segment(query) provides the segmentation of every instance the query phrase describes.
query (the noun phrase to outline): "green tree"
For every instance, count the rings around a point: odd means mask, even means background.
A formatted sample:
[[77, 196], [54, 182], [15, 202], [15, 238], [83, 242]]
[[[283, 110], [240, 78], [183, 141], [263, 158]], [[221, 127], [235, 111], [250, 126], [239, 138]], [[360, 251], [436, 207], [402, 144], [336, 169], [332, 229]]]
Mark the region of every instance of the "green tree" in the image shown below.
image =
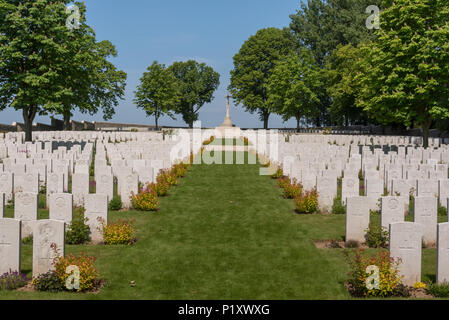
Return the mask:
[[[365, 26], [366, 19], [371, 15], [366, 13], [366, 8], [371, 5], [375, 5], [380, 6], [381, 0], [308, 0], [307, 3], [302, 2], [300, 10], [297, 13], [290, 16], [291, 20], [290, 27], [297, 44], [300, 48], [305, 46], [311, 49], [318, 66], [324, 70], [328, 62], [328, 58], [339, 45], [346, 45], [350, 44], [356, 47], [360, 42], [373, 40], [375, 36], [374, 30], [370, 30]], [[324, 83], [319, 95], [320, 103], [318, 106], [319, 112], [314, 122], [319, 127], [323, 122], [331, 123], [329, 112], [332, 104], [332, 100], [327, 93]]]
[[325, 58], [331, 54], [339, 45], [345, 45], [349, 44], [356, 46], [362, 42], [367, 42], [375, 39], [375, 30], [368, 30], [365, 23], [370, 14], [366, 14], [366, 8], [371, 5], [375, 5], [380, 7], [381, 0], [308, 0], [307, 3], [301, 2], [301, 9], [297, 13], [290, 16], [291, 20], [290, 27], [299, 46], [306, 46], [311, 49], [317, 62], [320, 67], [324, 68], [326, 62]]
[[108, 58], [117, 56], [117, 52], [115, 47], [111, 42], [106, 40], [99, 42], [96, 41], [94, 31], [86, 24], [85, 15], [85, 8], [84, 4], [78, 4], [81, 13], [80, 25], [78, 29], [74, 29], [68, 34], [67, 49], [67, 54], [59, 57], [61, 61], [60, 78], [59, 84], [64, 93], [55, 104], [60, 104], [59, 113], [63, 115], [65, 130], [70, 130], [70, 119], [73, 115], [73, 111], [77, 109], [82, 113], [96, 114], [102, 108], [104, 120], [110, 120], [115, 113], [115, 108], [119, 103], [118, 99], [123, 99], [126, 85], [126, 80], [127, 76], [125, 72], [117, 69], [114, 64], [108, 61]]
[[355, 77], [362, 72], [363, 61], [362, 50], [349, 44], [344, 46], [340, 46], [332, 52], [325, 71], [327, 90], [328, 95], [332, 98], [332, 104], [329, 109], [330, 116], [334, 123], [347, 126], [355, 123], [359, 121], [366, 123], [368, 120], [366, 112], [361, 112], [361, 110], [356, 104], [356, 99], [360, 89], [359, 82], [355, 80]]
[[138, 107], [144, 109], [147, 115], [155, 117], [156, 130], [158, 130], [158, 119], [164, 114], [174, 119], [172, 112], [179, 101], [179, 95], [176, 78], [173, 75], [163, 64], [159, 64], [155, 60], [152, 65], [149, 67], [140, 80], [140, 84], [136, 89], [134, 102]]
[[175, 107], [175, 112], [182, 115], [184, 121], [188, 124], [190, 128], [193, 128], [193, 123], [198, 120], [199, 110], [203, 107], [205, 103], [209, 103], [214, 99], [213, 94], [218, 87], [220, 82], [219, 80], [220, 76], [212, 67], [208, 66], [204, 63], [199, 63], [193, 60], [190, 60], [185, 62], [175, 62], [168, 68], [177, 80], [177, 86], [179, 90], [179, 100]]
[[360, 81], [362, 86], [361, 92], [357, 104], [384, 125], [397, 122], [403, 123], [408, 126], [416, 122], [422, 129], [424, 147], [428, 147], [429, 130], [433, 120], [449, 118], [449, 3], [445, 0], [395, 0], [395, 2], [389, 0], [384, 2], [385, 10], [381, 12], [380, 19], [381, 28], [377, 40], [363, 47], [363, 54], [366, 58], [365, 72], [356, 77], [356, 81]]
[[36, 115], [60, 114], [64, 116], [66, 130], [73, 110], [77, 108], [82, 112], [96, 113], [102, 107], [105, 119], [110, 119], [118, 102], [117, 98], [123, 98], [126, 76], [123, 71], [119, 71], [105, 58], [116, 55], [115, 47], [108, 41], [96, 42], [93, 30], [86, 23], [85, 16], [86, 6], [80, 2], [74, 2], [80, 12], [79, 28], [69, 29], [66, 24], [70, 14], [65, 11], [70, 1], [61, 0], [53, 1], [44, 0], [26, 1], [0, 0], [0, 12], [2, 23], [0, 27], [0, 109], [11, 107], [22, 111], [25, 127], [27, 142], [32, 138], [32, 123]]
[[32, 122], [37, 114], [42, 115], [57, 111], [52, 103], [58, 100], [64, 94], [66, 89], [59, 85], [60, 77], [59, 72], [61, 65], [60, 57], [67, 55], [67, 42], [69, 30], [66, 26], [67, 17], [66, 6], [71, 1], [65, 0], [40, 0], [30, 1], [0, 0], [0, 109], [11, 107], [22, 112], [24, 121], [27, 142], [32, 140]]
[[300, 121], [302, 117], [310, 118], [315, 116], [317, 111], [317, 105], [320, 102], [318, 93], [322, 85], [322, 77], [320, 69], [317, 67], [310, 49], [304, 48], [297, 53], [293, 52], [277, 64], [269, 80], [268, 90], [269, 96], [268, 102], [278, 114], [282, 115], [284, 122], [293, 117], [297, 119], [297, 129], [299, 132], [300, 126]]
[[269, 116], [273, 112], [268, 101], [268, 87], [269, 79], [277, 62], [286, 56], [291, 50], [293, 46], [292, 39], [288, 31], [275, 28], [260, 29], [256, 34], [250, 37], [242, 46], [240, 50], [234, 57], [234, 68], [231, 72], [231, 81], [229, 89], [233, 98], [237, 104], [243, 104], [246, 111], [252, 113], [257, 112], [264, 124], [264, 128], [268, 129]]

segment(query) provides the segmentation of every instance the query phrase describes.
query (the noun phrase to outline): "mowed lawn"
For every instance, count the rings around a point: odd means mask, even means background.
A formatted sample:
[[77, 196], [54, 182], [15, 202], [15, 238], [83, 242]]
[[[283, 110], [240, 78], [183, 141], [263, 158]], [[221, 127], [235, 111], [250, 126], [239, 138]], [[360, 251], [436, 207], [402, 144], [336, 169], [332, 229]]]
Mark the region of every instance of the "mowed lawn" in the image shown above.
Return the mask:
[[[186, 178], [182, 180], [179, 186], [171, 190], [169, 196], [161, 199], [161, 210], [156, 213], [130, 212], [122, 213], [110, 212], [109, 219], [128, 218], [135, 220], [138, 242], [132, 246], [66, 246], [66, 254], [83, 252], [99, 257], [96, 264], [101, 276], [107, 283], [98, 295], [88, 294], [21, 292], [0, 292], [0, 298], [7, 299], [190, 299], [350, 299], [343, 284], [349, 270], [342, 249], [316, 249], [313, 240], [326, 239], [341, 239], [345, 229], [345, 215], [299, 215], [295, 213], [293, 201], [283, 199], [275, 181], [266, 176], [259, 176], [259, 165], [194, 165]], [[424, 254], [423, 280], [435, 278], [435, 250], [427, 249]], [[32, 245], [23, 245], [22, 271], [31, 276]], [[43, 211], [39, 217], [44, 218], [49, 216]], [[130, 287], [130, 281], [135, 281], [136, 287]], [[7, 216], [13, 216], [10, 209]]]

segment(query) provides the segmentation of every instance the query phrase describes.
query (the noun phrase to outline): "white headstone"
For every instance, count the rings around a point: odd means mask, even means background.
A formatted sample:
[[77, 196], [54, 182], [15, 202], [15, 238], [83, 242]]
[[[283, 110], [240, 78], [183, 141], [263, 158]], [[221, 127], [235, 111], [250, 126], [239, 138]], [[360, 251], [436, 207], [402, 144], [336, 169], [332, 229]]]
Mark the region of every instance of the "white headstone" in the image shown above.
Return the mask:
[[77, 206], [84, 206], [84, 201], [85, 197], [89, 194], [89, 175], [87, 174], [83, 174], [79, 173], [81, 174], [73, 174], [72, 179], [72, 190], [74, 205]]
[[73, 214], [73, 195], [66, 193], [54, 193], [49, 196], [49, 215], [50, 219], [54, 220], [63, 221], [69, 224], [71, 223]]
[[5, 200], [8, 201], [12, 199], [13, 189], [13, 174], [9, 172], [1, 172], [0, 175], [0, 193], [4, 193], [5, 195]]
[[4, 217], [4, 213], [5, 201], [5, 195], [4, 193], [0, 193], [0, 219]]
[[37, 220], [38, 214], [38, 193], [16, 193], [14, 203], [14, 218], [22, 221], [22, 236], [23, 238], [27, 237], [32, 234], [33, 223]]
[[20, 272], [21, 252], [21, 221], [13, 219], [0, 219], [0, 275], [10, 271], [15, 271]]
[[84, 216], [88, 219], [87, 223], [89, 226], [91, 233], [91, 239], [94, 244], [100, 243], [104, 241], [103, 236], [103, 232], [102, 223], [107, 224], [108, 206], [108, 199], [106, 195], [100, 194], [88, 194], [85, 199], [85, 208], [86, 210]]
[[434, 245], [436, 242], [436, 235], [438, 219], [437, 211], [438, 213], [437, 199], [434, 197], [416, 197], [414, 205], [414, 221], [422, 226], [423, 240], [426, 244], [430, 245]]
[[53, 220], [39, 220], [34, 223], [33, 234], [33, 278], [55, 269], [53, 263], [55, 258], [59, 256], [64, 256], [65, 246], [65, 222]]
[[400, 258], [401, 262], [398, 267], [399, 273], [403, 278], [402, 283], [409, 286], [413, 286], [417, 282], [421, 282], [421, 265], [422, 243], [422, 230], [419, 224], [411, 222], [390, 223], [389, 234], [389, 245], [390, 257], [396, 260]]
[[359, 195], [359, 181], [358, 177], [346, 177], [342, 179], [342, 201], [345, 202], [348, 197], [358, 197]]
[[132, 193], [137, 194], [138, 192], [138, 175], [136, 174], [130, 174], [130, 175], [119, 177], [120, 181], [121, 180], [120, 184], [121, 192], [121, 198], [123, 206], [123, 208], [130, 208], [131, 206], [131, 201], [130, 196], [131, 198]]
[[333, 205], [334, 198], [337, 196], [337, 177], [317, 177], [317, 191], [319, 196], [318, 198], [319, 206], [322, 211], [330, 211]]
[[114, 184], [113, 186], [114, 177], [110, 174], [101, 174], [97, 176], [96, 185], [96, 193], [99, 194], [103, 194], [108, 196], [108, 201], [111, 201], [113, 197], [113, 192]]
[[389, 196], [391, 197], [381, 197], [381, 226], [387, 230], [389, 229], [389, 223], [404, 222], [404, 209], [403, 198], [401, 197]]
[[437, 225], [437, 265], [436, 280], [437, 284], [449, 283], [449, 223], [441, 223]]
[[366, 229], [369, 229], [370, 213], [369, 209], [366, 205], [366, 197], [348, 197], [346, 204], [346, 241], [354, 240], [363, 243], [365, 240]]

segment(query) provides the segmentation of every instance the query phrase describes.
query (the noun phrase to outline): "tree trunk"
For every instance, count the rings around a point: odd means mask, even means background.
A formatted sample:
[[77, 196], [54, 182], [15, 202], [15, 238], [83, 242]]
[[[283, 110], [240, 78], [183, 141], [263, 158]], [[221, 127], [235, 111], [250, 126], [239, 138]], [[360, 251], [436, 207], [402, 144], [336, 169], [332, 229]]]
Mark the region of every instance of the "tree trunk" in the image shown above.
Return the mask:
[[421, 127], [422, 129], [423, 142], [423, 146], [426, 150], [428, 148], [429, 144], [429, 135], [430, 128], [432, 121], [432, 119], [429, 119], [423, 123]]
[[32, 124], [36, 115], [37, 107], [33, 106], [26, 108], [23, 109], [23, 114], [25, 129], [25, 142], [31, 142], [32, 140]]
[[158, 120], [159, 116], [157, 115], [155, 115], [155, 119], [156, 131], [159, 131], [158, 122]]
[[268, 130], [268, 126], [270, 113], [268, 112], [263, 112], [263, 113], [264, 129], [267, 130]]
[[70, 120], [71, 116], [70, 113], [64, 113], [63, 118], [64, 121], [63, 128], [64, 131], [71, 131], [70, 124]]
[[316, 124], [317, 129], [318, 128], [321, 127], [321, 121], [320, 116], [317, 116], [315, 120]]
[[297, 133], [301, 132], [300, 131], [300, 122], [301, 116], [297, 115], [296, 117], [297, 123]]

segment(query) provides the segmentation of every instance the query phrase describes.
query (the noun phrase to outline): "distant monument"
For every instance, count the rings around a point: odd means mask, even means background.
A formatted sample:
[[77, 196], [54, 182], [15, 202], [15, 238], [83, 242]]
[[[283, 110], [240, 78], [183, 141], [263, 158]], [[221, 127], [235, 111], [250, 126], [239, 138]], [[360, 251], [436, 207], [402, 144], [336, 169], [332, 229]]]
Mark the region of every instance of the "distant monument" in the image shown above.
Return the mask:
[[225, 97], [226, 99], [226, 115], [224, 121], [222, 125], [216, 128], [216, 130], [220, 133], [222, 137], [227, 138], [236, 138], [240, 137], [240, 128], [237, 127], [233, 125], [232, 120], [230, 114], [230, 100], [231, 96], [229, 94]]

